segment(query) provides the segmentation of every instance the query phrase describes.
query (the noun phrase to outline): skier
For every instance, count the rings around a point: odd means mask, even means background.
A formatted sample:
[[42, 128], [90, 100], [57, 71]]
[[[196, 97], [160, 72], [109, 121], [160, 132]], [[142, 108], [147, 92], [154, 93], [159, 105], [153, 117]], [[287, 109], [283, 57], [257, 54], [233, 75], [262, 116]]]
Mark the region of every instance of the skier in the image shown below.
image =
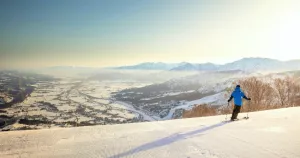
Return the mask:
[[232, 93], [230, 99], [229, 97], [228, 104], [234, 97], [234, 105], [235, 103], [234, 109], [232, 113], [231, 121], [235, 121], [233, 120], [237, 119], [238, 114], [240, 111], [242, 104], [242, 98], [244, 98], [248, 100], [251, 100], [251, 98], [246, 97], [242, 90], [241, 91], [240, 85], [237, 85], [235, 89]]

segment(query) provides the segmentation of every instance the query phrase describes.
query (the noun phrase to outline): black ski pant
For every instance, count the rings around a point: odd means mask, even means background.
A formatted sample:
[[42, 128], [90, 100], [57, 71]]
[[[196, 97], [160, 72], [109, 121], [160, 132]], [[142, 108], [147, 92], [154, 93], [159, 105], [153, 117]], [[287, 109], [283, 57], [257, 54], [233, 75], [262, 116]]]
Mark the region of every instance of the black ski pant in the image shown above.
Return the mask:
[[234, 108], [231, 119], [237, 119], [238, 113], [240, 112], [241, 106], [235, 105]]

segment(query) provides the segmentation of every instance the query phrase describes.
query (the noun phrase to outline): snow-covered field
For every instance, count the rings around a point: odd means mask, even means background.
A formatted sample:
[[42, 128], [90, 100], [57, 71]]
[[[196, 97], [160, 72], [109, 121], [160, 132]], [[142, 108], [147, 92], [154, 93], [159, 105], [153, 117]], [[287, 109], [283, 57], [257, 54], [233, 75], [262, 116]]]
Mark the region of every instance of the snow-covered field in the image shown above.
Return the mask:
[[[171, 158], [191, 158], [195, 157], [208, 158], [236, 158], [240, 157], [245, 158], [280, 158], [284, 157], [293, 158], [300, 158], [300, 126], [300, 107], [293, 108], [288, 108], [264, 111], [250, 113], [250, 119], [227, 123], [228, 122], [222, 122], [226, 116], [217, 116], [177, 120], [142, 123], [136, 123], [121, 125], [96, 126], [72, 128], [26, 131], [4, 132], [0, 133], [1, 146], [0, 151], [1, 158], [24, 157], [36, 158], [45, 157], [58, 157], [71, 158], [75, 157], [79, 158], [88, 157], [114, 158], [129, 157], [146, 158], [150, 157]], [[243, 117], [243, 113], [238, 116]]]
[[126, 89], [126, 88], [141, 87], [151, 84], [149, 83], [143, 83], [135, 82], [137, 83], [129, 82], [120, 82], [110, 81], [112, 82], [105, 81], [99, 82], [101, 81], [90, 81], [88, 82], [84, 82], [78, 90], [82, 93], [83, 93], [96, 98], [106, 99], [110, 98], [111, 94], [111, 93], [120, 91]]
[[[16, 117], [22, 118], [39, 119], [37, 120], [46, 119], [55, 124], [74, 120], [79, 123], [86, 123], [90, 121], [97, 122], [94, 124], [100, 124], [121, 123], [117, 121], [126, 122], [136, 118], [140, 119], [140, 121], [146, 120], [150, 120], [149, 116], [134, 109], [131, 105], [127, 104], [126, 105], [114, 101], [112, 97], [112, 93], [123, 89], [143, 86], [150, 83], [114, 82], [105, 82], [82, 80], [72, 80], [66, 79], [61, 81], [39, 83], [35, 85], [36, 88], [33, 93], [22, 102], [14, 105], [7, 110], [9, 115], [13, 115]], [[16, 123], [6, 127], [11, 130], [17, 130], [19, 126], [17, 121]], [[106, 121], [102, 119], [106, 117]], [[29, 127], [32, 128], [31, 124]]]

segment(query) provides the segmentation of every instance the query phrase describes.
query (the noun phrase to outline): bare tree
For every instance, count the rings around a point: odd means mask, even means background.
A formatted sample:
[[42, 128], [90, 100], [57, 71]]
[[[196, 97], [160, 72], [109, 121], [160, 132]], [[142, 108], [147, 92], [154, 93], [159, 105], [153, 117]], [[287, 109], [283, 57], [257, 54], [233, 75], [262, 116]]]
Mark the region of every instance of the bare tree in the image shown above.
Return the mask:
[[277, 78], [279, 79], [275, 79], [274, 86], [275, 84], [275, 90], [279, 100], [280, 106], [282, 107], [284, 106], [287, 99], [286, 94], [286, 92], [285, 83], [283, 79]]
[[270, 84], [261, 80], [256, 77], [251, 77], [241, 80], [240, 79], [240, 84], [245, 93], [248, 97], [251, 97], [251, 111], [261, 110], [262, 109], [266, 109], [271, 105], [272, 101], [273, 97], [272, 99], [273, 93], [272, 95], [273, 89]]
[[190, 110], [184, 111], [182, 117], [183, 115], [183, 118], [201, 117], [206, 116], [210, 116], [217, 115], [217, 109], [209, 105], [205, 104], [201, 105], [199, 105], [194, 107], [194, 108]]
[[295, 106], [299, 96], [300, 89], [299, 84], [298, 84], [296, 79], [288, 76], [283, 79], [279, 78], [274, 80], [276, 81], [274, 83], [275, 87], [275, 91], [279, 100], [279, 103], [281, 107], [284, 107]]
[[298, 99], [299, 93], [299, 89], [300, 91], [299, 84], [297, 84], [297, 80], [295, 78], [291, 77], [286, 77], [285, 80], [287, 91], [287, 99], [288, 99], [287, 101], [288, 105], [286, 106], [295, 106], [296, 102], [297, 97]]

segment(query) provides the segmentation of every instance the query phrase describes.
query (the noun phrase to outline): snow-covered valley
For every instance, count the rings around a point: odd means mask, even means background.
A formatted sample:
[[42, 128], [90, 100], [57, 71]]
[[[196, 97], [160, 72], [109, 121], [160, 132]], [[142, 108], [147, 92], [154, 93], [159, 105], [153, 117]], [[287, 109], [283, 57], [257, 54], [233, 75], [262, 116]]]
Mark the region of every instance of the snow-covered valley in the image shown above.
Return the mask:
[[[219, 72], [199, 72], [196, 74], [175, 78], [159, 83], [134, 80], [102, 80], [98, 79], [69, 77], [51, 78], [37, 75], [31, 76], [25, 76], [16, 78], [15, 76], [22, 76], [22, 74], [4, 73], [0, 77], [2, 85], [2, 94], [8, 94], [12, 93], [12, 96], [6, 95], [4, 99], [8, 101], [13, 100], [12, 102], [0, 107], [2, 109], [0, 119], [5, 120], [6, 124], [1, 127], [2, 131], [30, 129], [37, 129], [82, 126], [117, 124], [151, 121], [158, 121], [182, 118], [185, 110], [190, 110], [199, 105], [207, 105], [216, 109], [218, 114], [224, 113], [223, 109], [227, 104], [227, 100], [237, 81], [241, 79], [255, 75], [263, 79], [268, 83], [272, 83], [274, 78], [283, 78], [285, 74], [262, 75], [242, 72], [243, 71], [223, 71]], [[17, 84], [21, 81], [24, 83], [22, 86]], [[288, 73], [292, 75], [298, 73]], [[21, 92], [25, 89], [24, 93]]]

